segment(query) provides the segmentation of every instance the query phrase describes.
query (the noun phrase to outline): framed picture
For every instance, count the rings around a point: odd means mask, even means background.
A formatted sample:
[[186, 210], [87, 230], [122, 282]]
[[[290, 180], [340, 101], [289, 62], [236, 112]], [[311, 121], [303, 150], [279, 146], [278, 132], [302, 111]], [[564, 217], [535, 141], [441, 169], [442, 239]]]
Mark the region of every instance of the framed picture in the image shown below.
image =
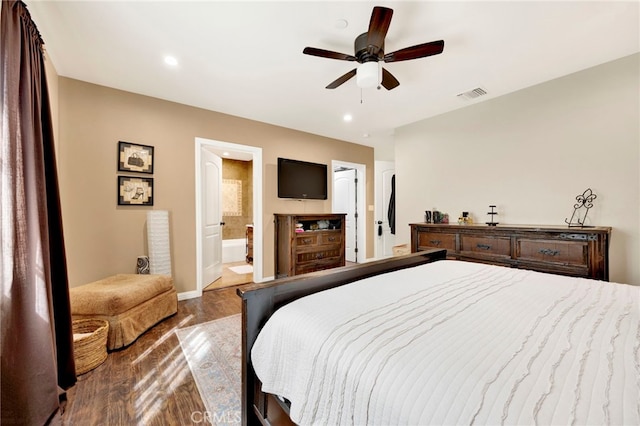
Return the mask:
[[117, 189], [118, 193], [118, 205], [132, 205], [153, 206], [153, 178], [142, 178], [127, 176], [118, 176], [118, 185]]
[[154, 149], [152, 146], [132, 144], [128, 142], [120, 141], [118, 143], [118, 171], [137, 172], [153, 174], [153, 161]]

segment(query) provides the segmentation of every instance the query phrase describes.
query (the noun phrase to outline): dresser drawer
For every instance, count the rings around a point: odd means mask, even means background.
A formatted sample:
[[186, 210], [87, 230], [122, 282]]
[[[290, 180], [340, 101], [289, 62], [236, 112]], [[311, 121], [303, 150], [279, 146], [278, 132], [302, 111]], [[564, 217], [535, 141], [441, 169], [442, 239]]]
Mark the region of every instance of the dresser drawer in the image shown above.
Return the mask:
[[341, 247], [343, 241], [341, 233], [321, 232], [304, 232], [306, 233], [296, 235], [296, 244], [297, 250], [305, 251], [309, 249], [315, 250], [318, 249], [325, 249], [331, 246]]
[[547, 240], [525, 239], [517, 239], [516, 256], [518, 260], [548, 262], [563, 264], [567, 265], [588, 266], [588, 243], [581, 241], [567, 241]]
[[325, 261], [320, 261], [296, 265], [295, 270], [295, 275], [298, 275], [328, 269], [344, 266], [344, 263], [336, 260], [323, 260]]
[[319, 240], [320, 234], [313, 232], [303, 232], [305, 233], [300, 233], [296, 235], [296, 244], [299, 249], [303, 247], [315, 247], [319, 245]]
[[456, 250], [456, 233], [420, 232], [418, 234], [418, 247], [425, 248], [425, 247], [434, 248], [446, 249], [452, 252]]
[[295, 267], [295, 275], [326, 269], [333, 268], [345, 265], [344, 260], [344, 256], [342, 256], [342, 251], [340, 247], [332, 249], [315, 251], [316, 252], [300, 253], [297, 254], [297, 261]]
[[334, 232], [329, 231], [325, 232], [320, 232], [318, 240], [318, 245], [342, 245], [342, 235], [338, 232]]
[[483, 255], [503, 257], [511, 257], [511, 239], [508, 237], [496, 237], [460, 234], [460, 248], [461, 254], [469, 253], [477, 255]]
[[307, 262], [312, 262], [323, 261], [329, 259], [335, 259], [341, 257], [342, 251], [340, 246], [336, 246], [320, 250], [320, 249], [312, 251], [306, 252], [297, 252], [296, 257], [297, 263], [300, 264]]

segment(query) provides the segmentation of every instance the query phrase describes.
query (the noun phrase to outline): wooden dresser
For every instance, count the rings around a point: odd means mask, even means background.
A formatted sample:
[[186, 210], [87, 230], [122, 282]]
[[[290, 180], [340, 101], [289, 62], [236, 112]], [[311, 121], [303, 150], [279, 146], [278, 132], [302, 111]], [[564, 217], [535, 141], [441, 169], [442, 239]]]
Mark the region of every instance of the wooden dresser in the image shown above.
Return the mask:
[[411, 244], [412, 252], [433, 248], [447, 248], [447, 258], [486, 263], [572, 276], [585, 277], [608, 281], [609, 277], [608, 253], [611, 227], [595, 227], [575, 228], [547, 226], [517, 225], [507, 225], [489, 226], [485, 224], [469, 225], [415, 223], [411, 225]]
[[248, 263], [252, 263], [253, 261], [253, 225], [247, 225], [246, 228], [246, 262]]
[[301, 274], [345, 265], [345, 214], [275, 214], [274, 220], [275, 226], [275, 273], [277, 278]]

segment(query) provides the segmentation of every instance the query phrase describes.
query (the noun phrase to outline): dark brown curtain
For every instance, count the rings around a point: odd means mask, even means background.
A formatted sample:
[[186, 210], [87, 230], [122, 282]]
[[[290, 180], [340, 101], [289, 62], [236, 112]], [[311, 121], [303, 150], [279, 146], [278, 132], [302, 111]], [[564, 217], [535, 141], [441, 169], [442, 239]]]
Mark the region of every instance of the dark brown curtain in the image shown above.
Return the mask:
[[43, 425], [52, 420], [63, 403], [65, 390], [76, 382], [67, 273], [50, 109], [43, 57], [43, 41], [23, 2], [12, 0], [3, 0], [1, 15], [0, 57], [2, 109], [1, 194], [2, 279], [1, 310], [1, 424]]

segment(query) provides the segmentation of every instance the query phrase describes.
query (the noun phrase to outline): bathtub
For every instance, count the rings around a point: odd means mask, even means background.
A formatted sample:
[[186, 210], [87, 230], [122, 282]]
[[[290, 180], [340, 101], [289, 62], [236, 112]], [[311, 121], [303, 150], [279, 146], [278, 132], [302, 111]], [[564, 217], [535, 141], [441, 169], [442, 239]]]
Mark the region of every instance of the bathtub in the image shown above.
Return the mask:
[[246, 259], [246, 239], [243, 238], [239, 239], [228, 239], [222, 240], [222, 263], [227, 263], [245, 261]]

